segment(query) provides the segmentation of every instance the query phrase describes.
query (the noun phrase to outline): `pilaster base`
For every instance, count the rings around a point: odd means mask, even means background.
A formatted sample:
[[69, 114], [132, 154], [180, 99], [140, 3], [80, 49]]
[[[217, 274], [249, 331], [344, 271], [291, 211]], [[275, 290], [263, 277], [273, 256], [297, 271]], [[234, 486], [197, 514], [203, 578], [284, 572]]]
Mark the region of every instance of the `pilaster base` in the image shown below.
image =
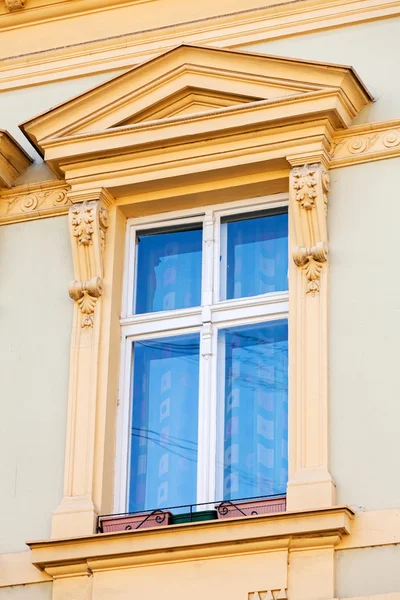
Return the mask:
[[336, 486], [329, 473], [324, 469], [304, 469], [295, 477], [289, 481], [287, 489], [287, 511], [300, 510], [305, 510], [332, 507], [336, 505]]
[[76, 496], [74, 497], [64, 497], [59, 507], [54, 511], [52, 520], [51, 539], [89, 535], [96, 533], [98, 511], [91, 500], [88, 496]]

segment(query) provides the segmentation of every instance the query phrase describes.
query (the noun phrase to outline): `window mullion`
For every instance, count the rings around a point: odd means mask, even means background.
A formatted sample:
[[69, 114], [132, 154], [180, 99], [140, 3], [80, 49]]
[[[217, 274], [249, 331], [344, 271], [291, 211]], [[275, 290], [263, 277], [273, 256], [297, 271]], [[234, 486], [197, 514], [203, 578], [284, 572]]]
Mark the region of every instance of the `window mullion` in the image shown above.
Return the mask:
[[202, 303], [203, 306], [210, 306], [213, 301], [213, 272], [214, 250], [215, 233], [214, 230], [214, 213], [211, 211], [207, 211], [205, 215], [203, 229], [203, 262], [202, 275], [203, 281], [202, 288], [203, 292]]
[[197, 502], [202, 503], [214, 500], [214, 455], [212, 448], [216, 445], [212, 431], [214, 430], [215, 414], [211, 400], [212, 394], [212, 369], [213, 359], [212, 344], [213, 330], [211, 322], [211, 314], [210, 310], [213, 300], [214, 243], [215, 235], [214, 214], [212, 210], [208, 210], [205, 215], [203, 229], [203, 262], [202, 275], [203, 279], [202, 286], [202, 323], [200, 357], [199, 411], [198, 444], [198, 466], [197, 489]]
[[200, 503], [208, 502], [213, 500], [213, 491], [210, 487], [210, 480], [213, 481], [213, 464], [211, 447], [215, 445], [214, 437], [212, 432], [214, 428], [213, 424], [215, 420], [210, 400], [212, 395], [212, 362], [213, 364], [212, 341], [213, 333], [211, 323], [208, 322], [203, 325], [200, 344], [199, 401], [198, 445], [198, 463], [197, 486], [197, 502]]

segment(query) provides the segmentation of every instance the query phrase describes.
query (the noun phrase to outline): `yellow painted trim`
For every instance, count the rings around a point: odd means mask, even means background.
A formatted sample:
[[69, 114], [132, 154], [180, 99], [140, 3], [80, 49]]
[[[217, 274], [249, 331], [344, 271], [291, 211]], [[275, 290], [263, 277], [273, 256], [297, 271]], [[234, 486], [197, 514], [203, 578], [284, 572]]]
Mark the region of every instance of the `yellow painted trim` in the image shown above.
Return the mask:
[[398, 16], [400, 12], [400, 0], [328, 0], [311, 0], [294, 4], [290, 1], [275, 0], [272, 5], [256, 9], [234, 12], [233, 8], [230, 14], [165, 27], [108, 38], [33, 54], [23, 54], [3, 60], [0, 72], [0, 89], [10, 89], [71, 78], [84, 75], [125, 69], [149, 59], [176, 46], [183, 38], [187, 43], [212, 45], [222, 48], [232, 48], [252, 43], [286, 37], [374, 20]]

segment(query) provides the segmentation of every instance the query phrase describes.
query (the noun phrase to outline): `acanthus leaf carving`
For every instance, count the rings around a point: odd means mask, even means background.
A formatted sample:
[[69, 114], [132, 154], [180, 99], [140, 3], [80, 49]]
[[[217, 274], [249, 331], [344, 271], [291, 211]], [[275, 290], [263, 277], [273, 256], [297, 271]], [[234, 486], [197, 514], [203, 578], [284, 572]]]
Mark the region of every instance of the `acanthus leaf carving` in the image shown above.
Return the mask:
[[103, 284], [100, 277], [93, 277], [90, 281], [86, 282], [73, 281], [69, 285], [68, 289], [70, 297], [77, 302], [79, 308], [84, 317], [82, 321], [82, 328], [89, 327], [93, 327], [93, 316], [97, 300], [101, 296], [103, 289]]
[[327, 261], [328, 255], [327, 232], [326, 222], [330, 181], [329, 176], [322, 163], [310, 164], [294, 167], [291, 174], [291, 207], [297, 244], [294, 248], [292, 253], [293, 261], [305, 274], [307, 282], [306, 292], [313, 296], [320, 291], [320, 279], [323, 266]]
[[293, 187], [295, 191], [295, 198], [305, 210], [311, 210], [315, 205], [315, 200], [317, 196], [317, 180], [315, 176], [318, 165], [305, 165], [301, 167], [297, 167], [293, 169]]
[[77, 239], [79, 244], [86, 246], [90, 244], [92, 240], [92, 236], [94, 232], [94, 228], [93, 223], [95, 219], [94, 215], [94, 211], [96, 207], [96, 201], [91, 202], [85, 202], [75, 205], [71, 210], [73, 216], [72, 221], [73, 234]]
[[103, 254], [105, 247], [105, 238], [108, 225], [108, 211], [101, 201], [89, 199], [82, 202], [73, 204], [70, 209], [70, 228], [75, 270], [76, 281], [72, 282], [69, 287], [69, 294], [77, 303], [79, 309], [83, 316], [82, 328], [91, 328], [94, 324], [94, 314], [98, 298], [102, 295], [103, 287]]
[[323, 263], [327, 262], [328, 251], [326, 242], [318, 242], [315, 246], [308, 248], [300, 247], [296, 247], [293, 252], [293, 260], [297, 266], [304, 268], [307, 279], [307, 293], [311, 293], [313, 295], [319, 291], [319, 285], [320, 275], [323, 267]]

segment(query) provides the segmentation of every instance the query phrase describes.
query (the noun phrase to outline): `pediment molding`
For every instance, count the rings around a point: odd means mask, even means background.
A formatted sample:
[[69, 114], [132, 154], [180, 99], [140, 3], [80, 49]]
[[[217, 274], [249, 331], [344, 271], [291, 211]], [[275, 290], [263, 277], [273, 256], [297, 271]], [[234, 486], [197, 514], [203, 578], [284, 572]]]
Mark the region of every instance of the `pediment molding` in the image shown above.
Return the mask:
[[11, 188], [19, 177], [32, 162], [30, 158], [27, 154], [8, 132], [0, 130], [0, 188]]
[[[347, 129], [357, 114], [372, 98], [352, 67], [236, 51], [231, 51], [183, 44], [23, 124], [21, 128], [42, 153], [55, 172], [63, 174], [71, 185], [99, 184], [110, 189], [137, 183], [138, 172], [162, 171], [166, 162], [182, 161], [187, 153], [193, 164], [205, 157], [203, 152], [197, 153], [197, 149], [207, 141], [208, 156], [216, 156], [215, 165], [227, 166], [219, 159], [251, 152], [251, 146], [268, 150], [262, 160], [273, 160], [297, 153], [301, 144], [311, 145], [306, 152], [328, 154], [334, 133]], [[319, 149], [314, 145], [318, 137]]]

